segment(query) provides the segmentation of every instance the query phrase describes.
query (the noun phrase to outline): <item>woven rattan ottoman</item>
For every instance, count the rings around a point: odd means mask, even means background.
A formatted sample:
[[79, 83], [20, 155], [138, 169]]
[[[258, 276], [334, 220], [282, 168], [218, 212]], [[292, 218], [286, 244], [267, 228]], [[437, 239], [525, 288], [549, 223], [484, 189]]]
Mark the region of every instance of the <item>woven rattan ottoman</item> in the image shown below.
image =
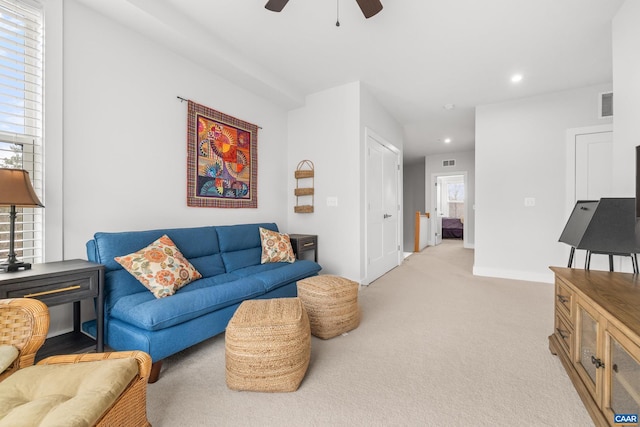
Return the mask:
[[226, 380], [228, 388], [235, 390], [274, 392], [289, 392], [297, 390], [309, 366], [311, 342], [309, 321], [306, 311], [299, 298], [279, 298], [262, 300], [249, 300], [243, 301], [229, 322], [225, 334]]
[[298, 297], [302, 300], [308, 314], [312, 334], [323, 339], [329, 339], [356, 328], [360, 322], [360, 310], [358, 304], [358, 283], [354, 281], [338, 276], [330, 275], [320, 275], [304, 279], [297, 282]]

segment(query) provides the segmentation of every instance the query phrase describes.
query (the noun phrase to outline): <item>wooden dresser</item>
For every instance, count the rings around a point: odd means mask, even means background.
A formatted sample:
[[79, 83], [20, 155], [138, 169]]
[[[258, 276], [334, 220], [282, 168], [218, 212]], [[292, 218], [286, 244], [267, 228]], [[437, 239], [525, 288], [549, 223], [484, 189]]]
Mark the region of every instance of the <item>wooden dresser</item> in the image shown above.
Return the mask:
[[596, 426], [610, 426], [639, 425], [626, 421], [634, 417], [625, 417], [621, 414], [640, 415], [640, 277], [634, 274], [551, 267], [555, 274], [555, 321], [554, 332], [549, 338], [549, 351], [558, 356], [592, 418]]

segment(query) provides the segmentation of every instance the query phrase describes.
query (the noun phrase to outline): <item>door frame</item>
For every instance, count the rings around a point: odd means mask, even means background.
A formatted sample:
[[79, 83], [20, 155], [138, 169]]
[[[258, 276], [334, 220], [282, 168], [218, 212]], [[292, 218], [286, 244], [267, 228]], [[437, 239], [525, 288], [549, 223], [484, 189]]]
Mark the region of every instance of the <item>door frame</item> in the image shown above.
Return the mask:
[[[395, 154], [397, 166], [397, 186], [398, 220], [396, 228], [396, 239], [398, 243], [396, 266], [400, 264], [403, 259], [403, 233], [400, 231], [403, 230], [403, 204], [402, 181], [402, 173], [401, 150], [369, 128], [365, 127], [364, 137], [365, 141], [365, 150], [369, 149], [369, 137], [381, 145], [385, 147]], [[369, 199], [369, 184], [367, 180], [369, 169], [369, 156], [365, 154], [364, 183], [364, 226], [363, 234], [364, 250], [363, 252], [364, 276], [361, 283], [368, 286], [371, 282], [369, 279], [369, 270], [368, 257], [369, 253], [368, 240], [369, 211], [368, 207]]]
[[[465, 192], [464, 197], [464, 216], [465, 220], [463, 223], [463, 247], [468, 248], [468, 229], [467, 224], [469, 208], [468, 205], [468, 171], [448, 171], [446, 172], [437, 172], [431, 174], [431, 210], [435, 212], [434, 219], [435, 221], [438, 216], [438, 212], [435, 210], [437, 205], [437, 191], [434, 190], [437, 183], [437, 178], [444, 176], [452, 176], [461, 175], [463, 176]], [[432, 236], [430, 236], [430, 241], [434, 242], [435, 237], [433, 234], [435, 231], [432, 226]]]

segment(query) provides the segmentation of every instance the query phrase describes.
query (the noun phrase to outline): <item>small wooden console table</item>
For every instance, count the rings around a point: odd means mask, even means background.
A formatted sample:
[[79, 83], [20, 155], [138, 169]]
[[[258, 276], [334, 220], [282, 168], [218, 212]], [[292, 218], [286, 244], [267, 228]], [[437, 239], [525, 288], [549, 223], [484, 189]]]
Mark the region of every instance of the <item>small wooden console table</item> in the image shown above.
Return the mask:
[[[35, 298], [50, 306], [73, 303], [73, 331], [65, 334], [47, 339], [42, 348], [38, 351], [36, 359], [41, 359], [50, 355], [72, 353], [94, 349], [98, 352], [104, 352], [103, 300], [104, 266], [84, 260], [77, 259], [64, 261], [37, 264], [33, 264], [31, 269], [14, 272], [0, 272], [0, 298], [18, 298], [22, 297]], [[97, 337], [95, 341], [81, 332], [81, 323], [80, 300], [96, 298]]]
[[314, 261], [317, 262], [318, 258], [317, 248], [318, 244], [317, 235], [297, 234], [291, 234], [289, 235], [293, 250], [295, 254], [297, 259], [302, 259], [301, 257], [302, 253], [312, 250], [314, 251]]

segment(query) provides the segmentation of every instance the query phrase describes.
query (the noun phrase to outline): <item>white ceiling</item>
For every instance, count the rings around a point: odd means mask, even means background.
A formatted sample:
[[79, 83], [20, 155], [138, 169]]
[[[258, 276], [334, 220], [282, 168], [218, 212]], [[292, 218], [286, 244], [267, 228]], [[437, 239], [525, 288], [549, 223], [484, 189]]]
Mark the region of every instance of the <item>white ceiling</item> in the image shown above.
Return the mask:
[[[366, 21], [354, 0], [339, 0], [340, 27], [336, 27], [337, 0], [291, 0], [281, 13], [273, 13], [264, 8], [265, 0], [77, 0], [163, 44], [224, 77], [288, 109], [300, 107], [308, 94], [358, 80], [363, 83], [404, 128], [404, 159], [409, 161], [425, 155], [474, 149], [475, 106], [612, 81], [611, 46], [611, 19], [625, 0], [382, 0], [385, 9]], [[524, 75], [523, 81], [516, 85], [510, 82], [511, 75], [517, 72]], [[442, 108], [447, 103], [456, 104], [453, 110]], [[445, 136], [453, 139], [449, 145], [442, 142]]]

